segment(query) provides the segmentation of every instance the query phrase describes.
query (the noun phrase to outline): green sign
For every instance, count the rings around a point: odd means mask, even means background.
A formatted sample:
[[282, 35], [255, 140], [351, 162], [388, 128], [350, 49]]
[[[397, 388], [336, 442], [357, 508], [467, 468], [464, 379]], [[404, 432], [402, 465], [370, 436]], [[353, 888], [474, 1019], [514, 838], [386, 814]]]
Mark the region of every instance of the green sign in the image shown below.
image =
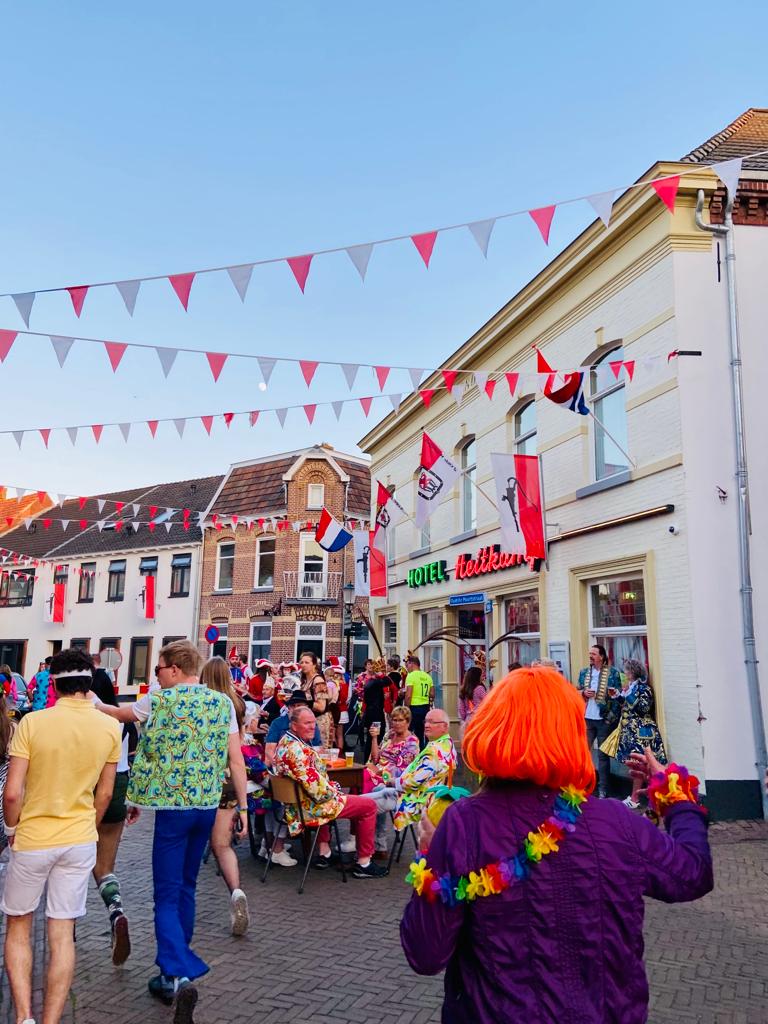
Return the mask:
[[409, 570], [408, 575], [408, 587], [415, 588], [428, 584], [446, 581], [448, 578], [446, 570], [448, 563], [444, 560], [434, 561], [418, 568]]

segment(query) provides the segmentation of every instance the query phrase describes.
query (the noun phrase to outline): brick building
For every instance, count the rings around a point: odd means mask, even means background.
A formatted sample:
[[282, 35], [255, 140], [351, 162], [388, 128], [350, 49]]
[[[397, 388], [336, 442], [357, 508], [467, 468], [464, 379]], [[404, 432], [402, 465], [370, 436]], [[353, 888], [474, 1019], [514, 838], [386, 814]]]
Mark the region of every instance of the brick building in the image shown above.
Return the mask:
[[[294, 659], [304, 650], [314, 651], [320, 658], [346, 653], [342, 632], [344, 603], [362, 605], [353, 599], [354, 569], [352, 544], [338, 552], [326, 553], [314, 542], [315, 527], [324, 506], [335, 518], [356, 524], [370, 519], [370, 470], [366, 459], [335, 452], [328, 444], [232, 465], [209, 509], [203, 547], [201, 599], [198, 641], [202, 652], [226, 655], [233, 646], [253, 662], [262, 657], [277, 663]], [[367, 656], [367, 638], [358, 638], [352, 652], [356, 664]], [[219, 632], [219, 640], [211, 645], [204, 639], [208, 625], [215, 625]]]

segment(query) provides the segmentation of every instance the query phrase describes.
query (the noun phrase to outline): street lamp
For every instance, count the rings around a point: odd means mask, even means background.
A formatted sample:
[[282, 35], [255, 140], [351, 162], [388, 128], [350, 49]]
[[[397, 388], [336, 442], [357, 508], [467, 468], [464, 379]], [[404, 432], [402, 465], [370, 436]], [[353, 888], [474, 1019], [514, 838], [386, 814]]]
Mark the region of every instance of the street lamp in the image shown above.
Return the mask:
[[347, 670], [351, 676], [352, 668], [350, 659], [351, 647], [352, 625], [352, 610], [354, 605], [355, 593], [355, 587], [353, 583], [349, 582], [343, 586], [344, 622], [344, 627], [343, 631], [346, 637], [346, 664]]

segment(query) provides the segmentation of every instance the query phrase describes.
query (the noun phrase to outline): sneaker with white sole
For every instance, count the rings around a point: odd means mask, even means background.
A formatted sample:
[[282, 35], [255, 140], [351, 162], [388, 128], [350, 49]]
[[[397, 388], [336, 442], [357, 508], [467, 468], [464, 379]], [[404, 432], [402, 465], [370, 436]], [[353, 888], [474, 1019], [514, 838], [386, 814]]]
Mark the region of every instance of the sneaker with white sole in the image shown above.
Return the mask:
[[260, 847], [257, 853], [257, 857], [263, 859], [268, 859], [269, 851], [265, 841], [262, 839]]
[[340, 849], [342, 853], [351, 853], [356, 852], [356, 840], [353, 836], [341, 842]]
[[298, 863], [296, 859], [292, 858], [288, 852], [282, 849], [280, 852], [273, 854], [272, 861], [273, 864], [277, 864], [284, 867], [293, 867]]
[[623, 804], [632, 810], [637, 810], [641, 807], [640, 803], [633, 800], [631, 796], [627, 796], [623, 801]]
[[372, 861], [364, 867], [357, 863], [355, 865], [352, 872], [353, 877], [358, 879], [377, 878], [385, 877], [388, 873], [387, 869], [380, 866]]
[[230, 909], [231, 927], [231, 932], [233, 936], [242, 936], [246, 933], [250, 922], [247, 899], [243, 889], [234, 889], [231, 895], [231, 905]]

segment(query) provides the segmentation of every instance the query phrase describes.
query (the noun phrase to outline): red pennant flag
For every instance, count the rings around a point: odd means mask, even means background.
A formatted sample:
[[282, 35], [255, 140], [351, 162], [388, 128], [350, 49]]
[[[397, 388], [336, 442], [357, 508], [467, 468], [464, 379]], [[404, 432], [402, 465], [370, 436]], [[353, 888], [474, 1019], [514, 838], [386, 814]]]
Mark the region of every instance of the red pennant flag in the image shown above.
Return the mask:
[[312, 424], [315, 416], [317, 406], [314, 404], [308, 404], [303, 406], [306, 415], [309, 423]]
[[365, 397], [359, 399], [361, 405], [363, 409], [366, 418], [369, 414], [372, 402], [372, 397]]
[[235, 414], [231, 412], [223, 413], [223, 417], [226, 427], [229, 428]]
[[115, 501], [115, 507], [116, 513], [120, 513], [124, 507], [124, 503], [121, 501]]
[[70, 295], [75, 314], [78, 318], [80, 317], [84, 302], [89, 286], [78, 286], [66, 288]]
[[419, 393], [423, 401], [426, 408], [429, 408], [432, 399], [434, 395], [434, 389], [421, 389]]
[[168, 278], [184, 309], [188, 311], [188, 303], [192, 284], [195, 277], [195, 272], [170, 275]]
[[375, 366], [374, 369], [381, 392], [383, 390], [391, 370], [391, 367], [381, 366]]
[[114, 373], [118, 367], [127, 348], [127, 344], [123, 343], [104, 341], [104, 345]]
[[232, 526], [236, 528], [239, 520], [239, 517], [236, 515], [232, 515], [231, 518], [231, 522]]
[[53, 521], [49, 518], [45, 518], [43, 521], [44, 529], [50, 529], [52, 522]]
[[313, 254], [307, 254], [302, 256], [287, 258], [287, 262], [303, 294], [313, 258]]
[[490, 379], [486, 382], [484, 390], [490, 400], [493, 398], [493, 394], [497, 383], [497, 380]]
[[412, 235], [411, 239], [428, 269], [437, 236], [438, 231], [432, 231], [424, 233]]
[[319, 364], [317, 361], [307, 360], [301, 360], [299, 361], [302, 374], [308, 388], [311, 384], [311, 383]]
[[190, 514], [191, 514], [190, 509], [186, 508], [184, 509], [183, 510], [183, 516], [185, 519], [189, 518]]
[[41, 428], [39, 431], [44, 442], [45, 447], [48, 448], [49, 440], [49, 436], [52, 428]]
[[0, 362], [4, 361], [9, 351], [17, 336], [18, 332], [6, 330], [0, 330]]
[[149, 508], [150, 518], [150, 519], [154, 519], [156, 517], [158, 510], [158, 506], [151, 505]]
[[654, 190], [670, 211], [674, 214], [676, 197], [680, 183], [680, 175], [674, 175], [651, 183]]
[[505, 373], [505, 377], [508, 383], [510, 394], [512, 396], [514, 396], [518, 383], [519, 379], [519, 373], [513, 372], [508, 372], [510, 373]]
[[249, 418], [250, 422], [250, 426], [254, 426], [258, 420], [259, 416], [259, 411], [251, 411]]
[[40, 503], [44, 502], [47, 497], [47, 493], [44, 491], [37, 491], [36, 494], [37, 494], [37, 498]]
[[635, 366], [635, 360], [630, 360], [628, 361], [624, 361], [624, 365], [625, 371], [630, 382], [632, 382], [634, 374]]
[[217, 382], [224, 365], [229, 355], [224, 353], [207, 352], [206, 356], [213, 376], [214, 382]]
[[116, 531], [121, 531], [124, 525], [122, 520], [117, 520], [115, 523], [115, 527]]
[[209, 415], [200, 417], [204, 427], [208, 435], [210, 436], [212, 425], [213, 420], [213, 416]]
[[6, 522], [8, 527], [11, 528], [14, 522], [14, 518], [12, 517], [6, 517]]
[[548, 244], [551, 225], [555, 210], [555, 205], [529, 210], [529, 214], [538, 228], [545, 244]]
[[88, 521], [84, 519], [80, 519], [79, 523], [81, 530], [85, 530], [86, 529], [88, 525]]
[[156, 528], [156, 524], [154, 522], [150, 522], [149, 521], [148, 526], [150, 532], [154, 532]]
[[79, 500], [79, 507], [80, 511], [82, 511], [88, 499], [85, 497], [80, 497]]
[[146, 422], [153, 438], [155, 437], [158, 426], [159, 420], [151, 420]]
[[189, 531], [190, 527], [190, 523], [189, 520], [184, 520], [183, 525], [182, 523], [184, 531]]
[[450, 390], [454, 385], [458, 372], [453, 370], [442, 370], [442, 375], [447, 389]]
[[615, 378], [618, 380], [621, 369], [623, 364], [621, 360], [608, 362], [613, 373]]
[[103, 429], [103, 425], [92, 425], [91, 428], [96, 442], [98, 445]]
[[540, 350], [536, 348], [537, 356], [537, 373], [551, 373], [552, 369], [547, 362]]

